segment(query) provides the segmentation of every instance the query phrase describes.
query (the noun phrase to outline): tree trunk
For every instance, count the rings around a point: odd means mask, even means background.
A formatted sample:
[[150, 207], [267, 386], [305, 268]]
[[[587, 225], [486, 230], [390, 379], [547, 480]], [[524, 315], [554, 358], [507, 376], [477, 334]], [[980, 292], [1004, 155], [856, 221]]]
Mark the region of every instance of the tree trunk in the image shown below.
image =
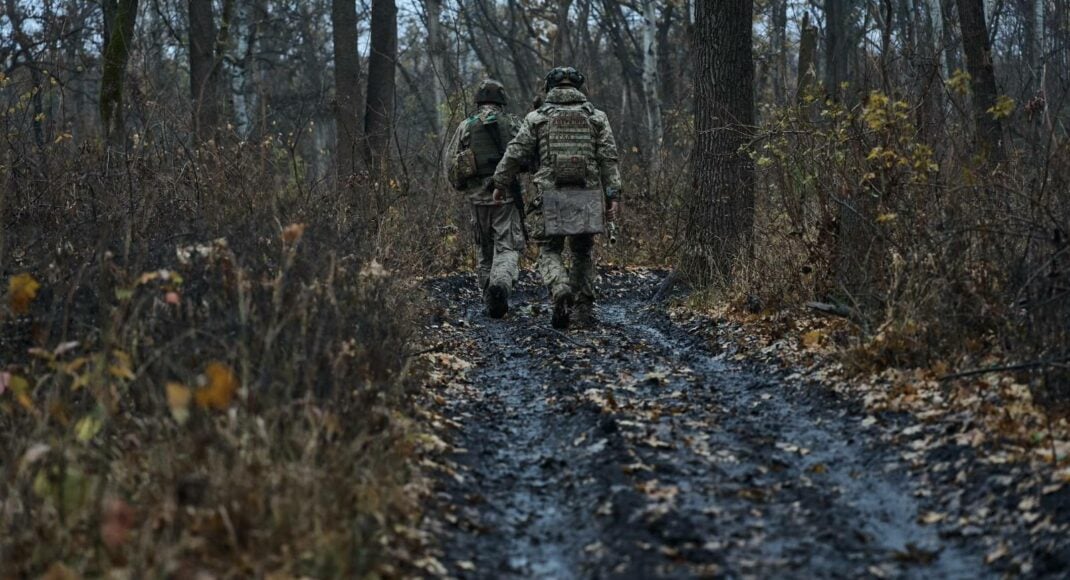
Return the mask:
[[1003, 159], [1002, 134], [1001, 122], [988, 111], [996, 104], [998, 93], [990, 50], [989, 37], [984, 14], [983, 0], [957, 0], [967, 71], [971, 77], [972, 103], [976, 134], [976, 144], [980, 152], [986, 156], [989, 161], [997, 163]]
[[657, 27], [656, 4], [655, 0], [643, 0], [643, 72], [642, 79], [649, 145], [648, 150], [648, 158], [652, 174], [656, 174], [660, 155], [660, 148], [663, 141], [663, 132], [661, 112], [661, 105], [658, 95], [658, 52], [656, 43]]
[[955, 28], [957, 20], [956, 0], [939, 0], [943, 38], [942, 42], [944, 53], [945, 77], [949, 78], [958, 70], [962, 68], [960, 49], [960, 40]]
[[109, 146], [120, 147], [124, 145], [126, 139], [123, 103], [123, 89], [126, 70], [137, 12], [138, 0], [105, 0], [103, 4], [104, 14], [104, 45], [102, 59], [103, 66], [99, 102], [101, 118], [106, 142]]
[[559, 0], [555, 16], [555, 26], [556, 30], [552, 39], [552, 52], [551, 56], [552, 62], [555, 66], [571, 66], [569, 47], [570, 47], [569, 13], [572, 4], [572, 0]]
[[397, 8], [394, 0], [372, 0], [371, 11], [371, 50], [369, 62], [365, 115], [365, 158], [375, 170], [382, 170], [390, 156], [396, 80], [395, 65], [397, 54]]
[[439, 134], [441, 127], [440, 117], [445, 107], [449, 95], [454, 89], [452, 80], [453, 76], [447, 72], [451, 65], [447, 49], [447, 43], [441, 24], [442, 0], [424, 0], [425, 24], [428, 36], [427, 41], [432, 71], [433, 86], [431, 92], [434, 110], [430, 116], [433, 122], [432, 130], [435, 134]]
[[357, 171], [359, 132], [358, 114], [359, 106], [359, 90], [360, 60], [358, 49], [357, 15], [355, 0], [332, 0], [331, 12], [334, 53], [336, 137], [335, 154], [339, 181], [344, 181]]
[[848, 37], [848, 18], [851, 6], [851, 0], [825, 0], [826, 33], [825, 56], [825, 89], [831, 97], [838, 100], [842, 95], [841, 84], [849, 80], [848, 75], [849, 46]]
[[800, 37], [800, 45], [798, 59], [796, 100], [797, 105], [803, 103], [808, 90], [814, 83], [817, 77], [816, 72], [816, 65], [817, 43], [818, 39], [817, 28], [810, 23], [810, 13], [805, 13], [802, 21]]
[[729, 281], [736, 262], [749, 249], [754, 217], [754, 169], [749, 155], [740, 149], [749, 142], [753, 130], [754, 108], [754, 75], [752, 53], [752, 27], [753, 3], [749, 0], [698, 0], [696, 8], [694, 59], [695, 119], [696, 138], [692, 172], [693, 182], [689, 202], [689, 217], [682, 251], [681, 270], [688, 281], [699, 285]]
[[662, 11], [661, 20], [658, 25], [656, 43], [657, 43], [660, 86], [659, 95], [664, 108], [675, 108], [677, 101], [677, 74], [678, 68], [674, 59], [679, 52], [677, 48], [672, 45], [670, 38], [676, 18], [676, 5], [672, 2], [667, 2]]
[[218, 101], [218, 81], [216, 51], [217, 37], [212, 0], [188, 0], [189, 20], [189, 51], [193, 133], [200, 144], [213, 138], [219, 120]]
[[788, 0], [776, 0], [773, 5], [772, 10], [770, 37], [773, 53], [773, 63], [771, 73], [774, 102], [779, 106], [786, 104], [788, 57], [787, 32], [787, 16]]

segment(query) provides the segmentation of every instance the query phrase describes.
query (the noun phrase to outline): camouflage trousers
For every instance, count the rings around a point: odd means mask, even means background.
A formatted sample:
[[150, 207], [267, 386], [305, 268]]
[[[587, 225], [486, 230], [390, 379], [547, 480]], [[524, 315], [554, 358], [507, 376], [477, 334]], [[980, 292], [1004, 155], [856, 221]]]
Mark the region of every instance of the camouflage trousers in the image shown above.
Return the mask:
[[502, 286], [511, 292], [519, 276], [518, 262], [524, 243], [519, 211], [512, 203], [501, 205], [472, 205], [472, 219], [477, 249], [477, 273], [481, 291], [491, 284]]
[[[595, 297], [595, 266], [593, 254], [594, 236], [588, 234], [572, 236], [556, 236], [539, 239], [537, 243], [540, 249], [537, 266], [544, 283], [550, 290], [554, 299], [570, 290], [577, 304], [593, 304]], [[571, 268], [566, 267], [563, 254], [567, 241], [571, 254], [572, 263]]]

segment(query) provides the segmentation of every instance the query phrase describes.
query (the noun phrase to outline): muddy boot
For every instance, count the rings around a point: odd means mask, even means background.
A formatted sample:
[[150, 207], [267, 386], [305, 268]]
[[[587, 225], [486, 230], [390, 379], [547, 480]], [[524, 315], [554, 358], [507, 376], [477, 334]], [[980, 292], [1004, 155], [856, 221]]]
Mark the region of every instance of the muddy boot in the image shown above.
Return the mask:
[[508, 311], [508, 292], [506, 288], [497, 284], [490, 284], [485, 293], [485, 302], [488, 315], [492, 318], [499, 319], [505, 316]]
[[553, 328], [560, 330], [565, 330], [569, 327], [573, 298], [571, 292], [563, 292], [555, 298], [552, 318], [551, 323]]
[[596, 326], [598, 322], [594, 312], [594, 305], [590, 303], [586, 302], [576, 305], [573, 311], [572, 322], [575, 327], [582, 328], [592, 328]]

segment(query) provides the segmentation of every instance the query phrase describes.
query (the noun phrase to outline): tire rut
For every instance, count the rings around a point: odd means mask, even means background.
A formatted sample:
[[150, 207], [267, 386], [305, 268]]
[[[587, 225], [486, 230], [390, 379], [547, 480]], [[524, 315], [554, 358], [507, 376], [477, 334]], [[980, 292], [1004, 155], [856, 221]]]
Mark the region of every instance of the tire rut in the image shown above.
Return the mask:
[[550, 330], [542, 290], [525, 274], [510, 317], [500, 321], [486, 319], [468, 280], [459, 276], [430, 283], [432, 295], [475, 345], [476, 359], [464, 394], [447, 402], [448, 412], [462, 426], [452, 435], [459, 478], [443, 480], [442, 509], [451, 516], [441, 541], [451, 575], [474, 578], [728, 577], [837, 577], [856, 576], [974, 578], [990, 576], [976, 547], [942, 537], [918, 519], [925, 509], [894, 453], [868, 445], [871, 439], [848, 403], [784, 377], [731, 362], [659, 311], [647, 310], [640, 299], [653, 291], [657, 277], [642, 273], [604, 272], [600, 327], [562, 334]]

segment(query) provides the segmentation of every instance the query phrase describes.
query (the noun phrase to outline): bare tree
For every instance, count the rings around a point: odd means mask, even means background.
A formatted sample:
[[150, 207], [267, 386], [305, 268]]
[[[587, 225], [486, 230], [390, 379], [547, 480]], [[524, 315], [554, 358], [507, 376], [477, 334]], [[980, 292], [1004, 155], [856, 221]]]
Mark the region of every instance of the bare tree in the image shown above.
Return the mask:
[[849, 16], [853, 0], [824, 0], [826, 25], [825, 60], [825, 90], [834, 98], [839, 98], [841, 94], [840, 85], [848, 80], [848, 63], [850, 55], [849, 32]]
[[663, 132], [661, 112], [661, 104], [658, 97], [659, 75], [658, 70], [657, 29], [657, 4], [655, 0], [642, 0], [643, 16], [643, 42], [642, 46], [643, 56], [643, 71], [642, 80], [648, 137], [650, 143], [649, 150], [649, 158], [652, 171], [656, 172], [660, 147], [663, 141]]
[[999, 162], [1003, 159], [1002, 126], [1000, 121], [990, 110], [996, 105], [998, 93], [993, 64], [991, 57], [989, 36], [985, 18], [983, 0], [957, 0], [962, 36], [967, 68], [971, 78], [972, 103], [978, 149], [986, 155], [991, 162]]
[[105, 0], [102, 5], [104, 12], [104, 45], [102, 62], [103, 67], [99, 100], [100, 113], [106, 140], [111, 146], [121, 146], [126, 140], [123, 103], [124, 82], [138, 6], [138, 0]]
[[336, 162], [339, 179], [344, 179], [357, 171], [359, 132], [358, 114], [359, 108], [359, 88], [360, 64], [358, 50], [357, 14], [355, 0], [332, 0], [331, 10], [335, 71]]
[[690, 212], [681, 261], [681, 269], [688, 280], [702, 284], [730, 279], [736, 260], [747, 250], [752, 232], [754, 215], [754, 166], [748, 154], [741, 150], [751, 138], [754, 118], [754, 76], [752, 52], [752, 29], [753, 3], [749, 0], [698, 0], [696, 7], [694, 62], [695, 110], [696, 141], [693, 161], [693, 186], [688, 206]]
[[189, 24], [189, 44], [190, 84], [193, 113], [192, 119], [194, 134], [200, 143], [212, 138], [219, 122], [218, 99], [218, 69], [216, 55], [217, 34], [215, 24], [212, 0], [188, 0]]
[[396, 83], [395, 66], [398, 45], [397, 28], [397, 8], [394, 0], [372, 0], [371, 9], [371, 51], [369, 59], [364, 127], [365, 131], [365, 155], [368, 162], [377, 169], [381, 169], [390, 157], [390, 146], [393, 120]]

